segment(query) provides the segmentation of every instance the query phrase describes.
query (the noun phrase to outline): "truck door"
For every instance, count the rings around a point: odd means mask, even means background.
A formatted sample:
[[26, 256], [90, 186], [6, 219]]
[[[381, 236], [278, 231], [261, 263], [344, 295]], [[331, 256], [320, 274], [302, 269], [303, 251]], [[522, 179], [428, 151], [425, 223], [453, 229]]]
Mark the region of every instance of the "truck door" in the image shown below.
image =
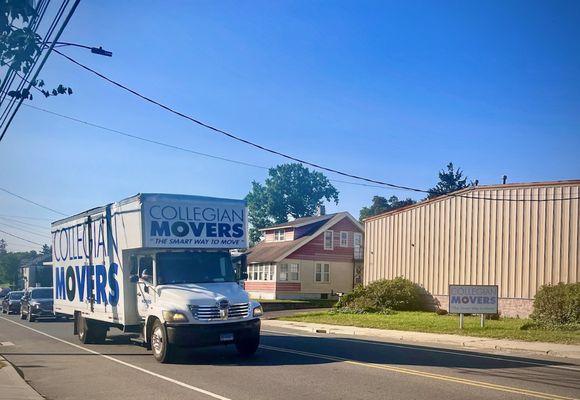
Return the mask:
[[153, 258], [149, 256], [143, 256], [138, 258], [138, 275], [139, 279], [137, 285], [137, 289], [136, 293], [137, 299], [137, 307], [139, 315], [143, 318], [146, 318], [155, 296], [154, 289], [154, 281]]

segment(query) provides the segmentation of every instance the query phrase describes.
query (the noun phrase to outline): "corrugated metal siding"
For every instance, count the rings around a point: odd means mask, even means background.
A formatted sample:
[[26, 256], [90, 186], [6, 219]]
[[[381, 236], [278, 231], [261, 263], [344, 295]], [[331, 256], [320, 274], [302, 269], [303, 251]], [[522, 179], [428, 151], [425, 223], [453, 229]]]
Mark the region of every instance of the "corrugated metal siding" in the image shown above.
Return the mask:
[[[482, 187], [463, 194], [474, 198], [452, 197], [427, 202], [401, 211], [365, 220], [365, 261], [364, 284], [378, 279], [404, 276], [422, 285], [433, 295], [447, 295], [448, 284], [499, 284], [500, 297], [531, 299], [542, 284], [578, 282], [580, 263], [579, 200], [537, 202], [533, 201], [508, 201], [504, 199], [554, 199], [579, 197], [580, 181], [565, 183]], [[484, 199], [499, 199], [494, 201]]]

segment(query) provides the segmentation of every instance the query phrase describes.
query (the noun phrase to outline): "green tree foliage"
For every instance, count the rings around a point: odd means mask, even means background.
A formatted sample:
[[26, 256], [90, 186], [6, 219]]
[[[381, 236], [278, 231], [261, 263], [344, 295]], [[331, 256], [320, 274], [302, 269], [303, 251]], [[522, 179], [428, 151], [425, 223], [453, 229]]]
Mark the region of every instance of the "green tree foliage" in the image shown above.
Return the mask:
[[446, 170], [441, 170], [439, 173], [439, 181], [436, 186], [430, 189], [429, 190], [428, 198], [432, 198], [456, 191], [471, 186], [467, 182], [467, 177], [463, 177], [463, 172], [459, 167], [456, 171], [452, 162], [451, 162], [446, 166]]
[[[0, 67], [8, 66], [9, 69], [16, 72], [21, 75], [27, 74], [35, 65], [35, 60], [39, 57], [42, 50], [42, 38], [31, 28], [31, 24], [36, 16], [36, 10], [30, 5], [34, 2], [27, 0], [0, 0]], [[38, 80], [31, 83], [46, 97], [62, 94], [72, 94], [72, 90], [68, 87], [61, 85], [53, 89], [45, 89], [44, 81]], [[23, 97], [31, 100], [34, 96], [25, 89], [21, 90], [14, 90], [8, 91], [8, 95], [12, 97], [19, 98]]]
[[324, 174], [316, 171], [312, 171], [298, 163], [280, 165], [274, 168], [270, 168], [268, 177], [263, 185], [257, 182], [252, 182], [252, 189], [246, 197], [248, 203], [250, 228], [250, 243], [256, 243], [260, 238], [260, 229], [272, 224], [287, 222], [289, 218], [300, 218], [315, 215], [318, 208], [325, 201], [333, 201], [338, 205], [339, 193]]
[[45, 243], [42, 247], [41, 254], [46, 255], [51, 255], [52, 253], [52, 247], [46, 244]]
[[372, 200], [372, 204], [366, 208], [366, 206], [361, 209], [359, 219], [361, 221], [366, 218], [386, 212], [394, 210], [405, 206], [414, 204], [417, 202], [411, 198], [407, 198], [401, 201], [397, 196], [392, 196], [388, 199], [384, 197], [380, 196], [374, 196]]
[[0, 239], [0, 254], [5, 254], [7, 251], [7, 243], [4, 239]]

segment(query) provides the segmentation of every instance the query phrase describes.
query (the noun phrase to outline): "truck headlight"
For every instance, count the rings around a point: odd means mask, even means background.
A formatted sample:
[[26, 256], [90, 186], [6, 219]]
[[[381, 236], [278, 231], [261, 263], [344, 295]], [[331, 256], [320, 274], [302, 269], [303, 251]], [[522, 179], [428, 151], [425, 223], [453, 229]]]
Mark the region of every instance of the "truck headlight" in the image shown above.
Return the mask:
[[164, 310], [163, 313], [163, 318], [164, 318], [166, 322], [188, 322], [188, 318], [187, 317], [184, 313], [177, 311]]
[[261, 305], [257, 305], [259, 306], [253, 308], [253, 317], [259, 317], [263, 315], [263, 310]]

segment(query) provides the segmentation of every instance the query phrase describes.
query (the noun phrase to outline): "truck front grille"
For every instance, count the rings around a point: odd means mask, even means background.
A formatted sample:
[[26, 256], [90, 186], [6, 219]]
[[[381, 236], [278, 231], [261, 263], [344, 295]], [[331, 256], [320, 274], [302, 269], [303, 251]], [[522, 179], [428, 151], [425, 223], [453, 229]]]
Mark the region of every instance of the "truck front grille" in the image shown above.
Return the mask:
[[230, 304], [227, 310], [227, 316], [223, 315], [220, 311], [219, 306], [204, 306], [190, 305], [188, 306], [192, 314], [196, 320], [204, 321], [221, 320], [228, 320], [242, 318], [248, 316], [249, 310], [249, 303], [239, 303], [237, 304]]

